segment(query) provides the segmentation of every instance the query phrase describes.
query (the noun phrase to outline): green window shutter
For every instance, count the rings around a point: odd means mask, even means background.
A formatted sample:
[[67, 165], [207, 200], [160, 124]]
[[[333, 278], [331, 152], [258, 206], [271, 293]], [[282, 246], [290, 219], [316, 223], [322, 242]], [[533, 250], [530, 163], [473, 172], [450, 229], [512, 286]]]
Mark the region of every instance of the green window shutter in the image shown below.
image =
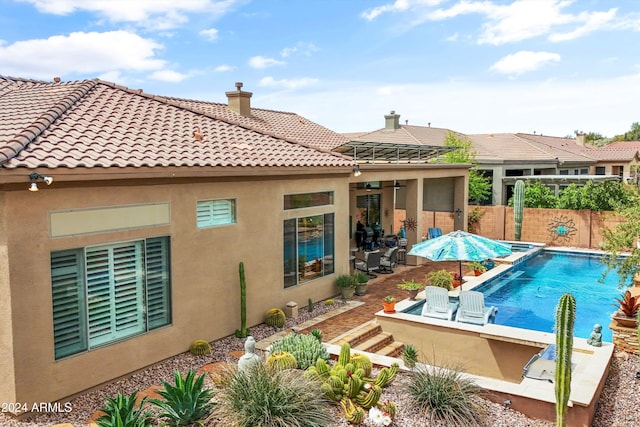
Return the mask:
[[89, 344], [96, 346], [134, 334], [145, 330], [143, 313], [144, 309], [143, 288], [142, 241], [86, 249]]
[[197, 202], [196, 212], [197, 218], [197, 224], [198, 228], [221, 225], [236, 223], [235, 204], [235, 200], [230, 200], [222, 199], [220, 200], [215, 200], [201, 201]]
[[149, 330], [169, 324], [171, 320], [170, 287], [169, 248], [170, 241], [167, 237], [151, 238], [146, 241], [146, 286], [147, 294], [146, 298], [147, 304], [147, 326]]
[[54, 345], [55, 357], [57, 359], [87, 350], [87, 337], [85, 311], [85, 302], [82, 249], [53, 252], [51, 256], [52, 297], [53, 311]]

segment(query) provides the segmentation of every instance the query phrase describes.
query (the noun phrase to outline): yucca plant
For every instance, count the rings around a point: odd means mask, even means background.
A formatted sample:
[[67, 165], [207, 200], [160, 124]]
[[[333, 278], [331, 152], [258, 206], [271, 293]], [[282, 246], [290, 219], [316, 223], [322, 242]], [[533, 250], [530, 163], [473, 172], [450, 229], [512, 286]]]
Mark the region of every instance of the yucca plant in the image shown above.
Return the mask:
[[305, 376], [303, 372], [299, 370], [270, 371], [264, 364], [255, 364], [247, 372], [229, 369], [222, 374], [226, 377], [219, 396], [219, 411], [227, 422], [223, 425], [235, 425], [245, 427], [281, 427], [285, 426], [306, 427], [319, 427], [329, 425], [332, 419], [328, 404], [323, 395], [318, 382]]
[[157, 392], [164, 399], [151, 399], [150, 402], [162, 410], [161, 417], [167, 420], [167, 424], [173, 426], [184, 426], [196, 423], [201, 423], [203, 418], [210, 412], [214, 405], [211, 401], [213, 395], [212, 391], [204, 388], [204, 383], [205, 373], [196, 378], [196, 373], [193, 371], [189, 371], [184, 378], [180, 374], [177, 370], [174, 375], [175, 386], [163, 381], [163, 389]]
[[465, 376], [459, 369], [452, 367], [430, 366], [422, 365], [412, 371], [407, 386], [408, 391], [413, 398], [415, 405], [425, 412], [427, 417], [431, 422], [442, 421], [445, 425], [466, 426], [476, 426], [482, 424], [482, 410], [475, 398], [482, 393], [482, 389], [471, 379]]
[[145, 397], [136, 405], [136, 392], [133, 392], [130, 396], [125, 396], [120, 393], [114, 398], [106, 397], [105, 406], [99, 409], [105, 414], [96, 419], [96, 422], [99, 427], [146, 427], [151, 425], [152, 418], [150, 412], [143, 410], [143, 405], [146, 399]]

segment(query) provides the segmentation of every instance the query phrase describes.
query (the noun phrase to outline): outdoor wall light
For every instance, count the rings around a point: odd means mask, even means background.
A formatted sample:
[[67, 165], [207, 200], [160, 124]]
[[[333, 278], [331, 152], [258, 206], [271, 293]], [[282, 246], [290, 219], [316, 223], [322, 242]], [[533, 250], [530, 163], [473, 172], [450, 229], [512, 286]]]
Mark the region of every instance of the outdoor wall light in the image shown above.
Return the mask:
[[40, 174], [33, 172], [29, 174], [29, 178], [31, 182], [30, 186], [27, 190], [34, 192], [39, 191], [39, 189], [37, 185], [37, 180], [41, 180], [45, 182], [46, 185], [51, 185], [52, 181], [53, 183], [53, 178], [49, 176], [44, 176]]
[[455, 211], [456, 216], [457, 214], [457, 219], [460, 220], [462, 216], [461, 217], [462, 211], [460, 208], [457, 208]]
[[370, 183], [367, 183], [365, 187], [367, 192], [368, 192], [372, 191], [372, 187]]
[[355, 176], [357, 177], [361, 175], [361, 172], [358, 167], [354, 167], [352, 170], [354, 175]]

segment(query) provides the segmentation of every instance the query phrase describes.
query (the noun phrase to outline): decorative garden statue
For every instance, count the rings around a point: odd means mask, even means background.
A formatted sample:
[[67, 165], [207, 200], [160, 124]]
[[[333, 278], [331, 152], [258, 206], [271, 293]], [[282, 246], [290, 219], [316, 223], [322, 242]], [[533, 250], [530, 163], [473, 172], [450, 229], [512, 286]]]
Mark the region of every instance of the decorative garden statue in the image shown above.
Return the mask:
[[255, 352], [256, 341], [250, 334], [245, 341], [245, 354], [241, 356], [238, 362], [238, 370], [245, 372], [253, 365], [258, 363], [262, 363], [261, 358]]
[[602, 326], [599, 324], [595, 324], [593, 328], [593, 330], [589, 337], [587, 341], [588, 344], [597, 347], [601, 347], [602, 345]]

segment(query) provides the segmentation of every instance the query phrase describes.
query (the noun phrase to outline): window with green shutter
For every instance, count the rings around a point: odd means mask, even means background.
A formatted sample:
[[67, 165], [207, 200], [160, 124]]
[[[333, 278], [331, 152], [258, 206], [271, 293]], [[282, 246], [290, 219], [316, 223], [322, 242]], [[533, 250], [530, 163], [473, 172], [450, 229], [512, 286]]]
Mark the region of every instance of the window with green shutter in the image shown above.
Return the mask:
[[236, 222], [236, 203], [234, 199], [219, 199], [217, 200], [198, 201], [196, 206], [197, 226], [199, 228], [232, 224]]
[[53, 303], [54, 342], [56, 359], [135, 335], [171, 323], [170, 298], [169, 237], [147, 239], [52, 253], [51, 258]]

